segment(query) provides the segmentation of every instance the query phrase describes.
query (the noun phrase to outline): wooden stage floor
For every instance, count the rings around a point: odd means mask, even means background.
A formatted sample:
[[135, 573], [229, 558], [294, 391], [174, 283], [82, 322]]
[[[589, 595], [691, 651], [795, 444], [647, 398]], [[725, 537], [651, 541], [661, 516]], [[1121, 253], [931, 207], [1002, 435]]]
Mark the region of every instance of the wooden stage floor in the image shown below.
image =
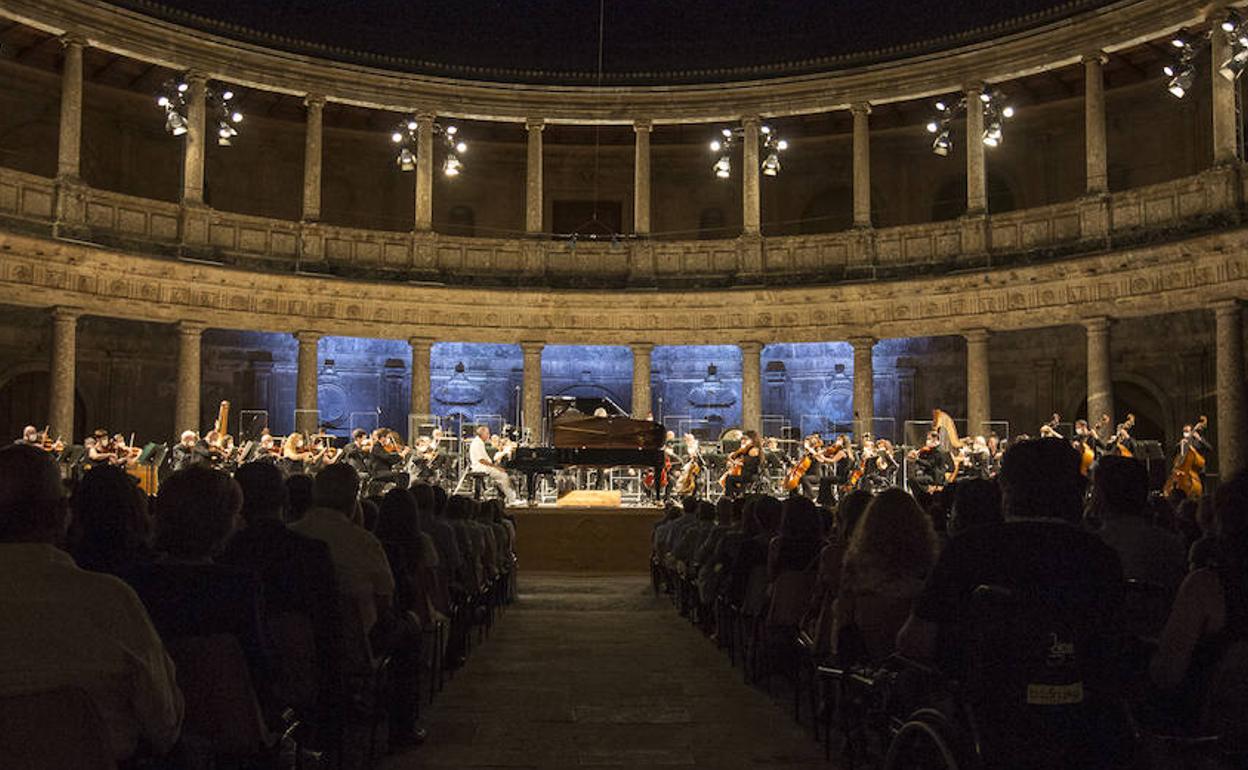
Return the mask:
[[662, 508], [588, 507], [515, 507], [507, 510], [516, 517], [518, 559], [521, 571], [560, 573], [599, 574], [648, 574], [652, 526], [662, 518]]

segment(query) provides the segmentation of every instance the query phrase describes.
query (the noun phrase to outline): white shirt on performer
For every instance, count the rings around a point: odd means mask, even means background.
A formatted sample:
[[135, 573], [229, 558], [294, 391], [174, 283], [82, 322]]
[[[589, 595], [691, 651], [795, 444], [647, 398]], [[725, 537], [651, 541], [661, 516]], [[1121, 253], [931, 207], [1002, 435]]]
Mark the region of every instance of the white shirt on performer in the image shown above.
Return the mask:
[[486, 472], [492, 467], [489, 463], [490, 459], [485, 442], [479, 435], [473, 437], [470, 443], [469, 454], [471, 469], [474, 472]]

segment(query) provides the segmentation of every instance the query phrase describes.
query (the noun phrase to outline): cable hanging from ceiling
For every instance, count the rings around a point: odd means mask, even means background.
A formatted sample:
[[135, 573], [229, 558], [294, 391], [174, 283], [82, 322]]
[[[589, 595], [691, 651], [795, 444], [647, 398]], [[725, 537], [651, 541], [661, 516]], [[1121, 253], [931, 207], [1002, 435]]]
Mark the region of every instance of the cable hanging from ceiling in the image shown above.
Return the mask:
[[[468, 152], [468, 145], [461, 137], [457, 126], [452, 124], [444, 125], [436, 121], [430, 121], [430, 130], [434, 138], [440, 138], [445, 151], [442, 169], [444, 175], [452, 178], [457, 176], [465, 169], [461, 156]], [[403, 173], [416, 170], [420, 129], [420, 121], [414, 116], [400, 123], [391, 134], [391, 142], [399, 147], [395, 160], [397, 166]]]
[[[214, 124], [218, 146], [231, 146], [233, 139], [239, 135], [238, 127], [244, 120], [243, 113], [238, 109], [236, 94], [231, 87], [221, 84], [205, 83], [205, 97], [206, 118]], [[174, 136], [181, 136], [187, 133], [189, 124], [189, 112], [187, 100], [190, 90], [188, 79], [184, 76], [165, 81], [158, 94], [157, 105], [165, 111], [165, 131]]]
[[[1016, 109], [1006, 102], [1006, 97], [1000, 90], [993, 88], [985, 88], [978, 98], [979, 106], [983, 115], [983, 130], [980, 139], [986, 147], [996, 148], [1004, 142], [1004, 122], [1014, 117]], [[953, 149], [952, 128], [957, 117], [966, 113], [969, 108], [968, 100], [965, 96], [954, 102], [939, 100], [934, 105], [937, 115], [926, 124], [926, 131], [934, 135], [931, 146], [933, 154], [943, 157], [948, 156]]]

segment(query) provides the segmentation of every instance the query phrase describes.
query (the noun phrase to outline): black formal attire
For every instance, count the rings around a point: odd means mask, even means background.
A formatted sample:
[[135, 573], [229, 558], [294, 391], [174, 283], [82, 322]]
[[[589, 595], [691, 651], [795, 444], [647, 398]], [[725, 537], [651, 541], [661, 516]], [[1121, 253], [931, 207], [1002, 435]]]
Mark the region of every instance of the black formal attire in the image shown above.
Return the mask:
[[397, 469], [404, 465], [405, 459], [399, 452], [388, 452], [382, 444], [375, 442], [369, 452], [367, 465], [371, 482], [394, 482], [404, 487], [409, 486], [409, 478], [407, 474]]
[[180, 443], [174, 446], [171, 453], [173, 470], [177, 471], [198, 464], [210, 464], [213, 456], [205, 442], [199, 441], [190, 447]]
[[725, 482], [725, 494], [731, 497], [736, 497], [744, 493], [758, 478], [761, 472], [763, 463], [762, 450], [758, 450], [758, 454], [747, 453], [742, 459], [741, 473], [737, 475], [729, 475]]

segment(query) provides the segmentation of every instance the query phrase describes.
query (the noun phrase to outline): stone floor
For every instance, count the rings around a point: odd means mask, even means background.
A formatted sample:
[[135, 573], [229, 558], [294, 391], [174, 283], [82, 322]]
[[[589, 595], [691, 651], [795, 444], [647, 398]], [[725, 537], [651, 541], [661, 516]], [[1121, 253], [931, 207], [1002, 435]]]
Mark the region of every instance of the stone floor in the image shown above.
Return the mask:
[[740, 671], [675, 612], [668, 600], [652, 598], [646, 577], [555, 577], [521, 573], [520, 599], [502, 616], [492, 635], [439, 697], [428, 713], [429, 742], [417, 750], [388, 758], [381, 766], [386, 770], [437, 767], [469, 768], [688, 767], [728, 770], [751, 768], [826, 768], [819, 745], [791, 720], [784, 708], [742, 682]]

